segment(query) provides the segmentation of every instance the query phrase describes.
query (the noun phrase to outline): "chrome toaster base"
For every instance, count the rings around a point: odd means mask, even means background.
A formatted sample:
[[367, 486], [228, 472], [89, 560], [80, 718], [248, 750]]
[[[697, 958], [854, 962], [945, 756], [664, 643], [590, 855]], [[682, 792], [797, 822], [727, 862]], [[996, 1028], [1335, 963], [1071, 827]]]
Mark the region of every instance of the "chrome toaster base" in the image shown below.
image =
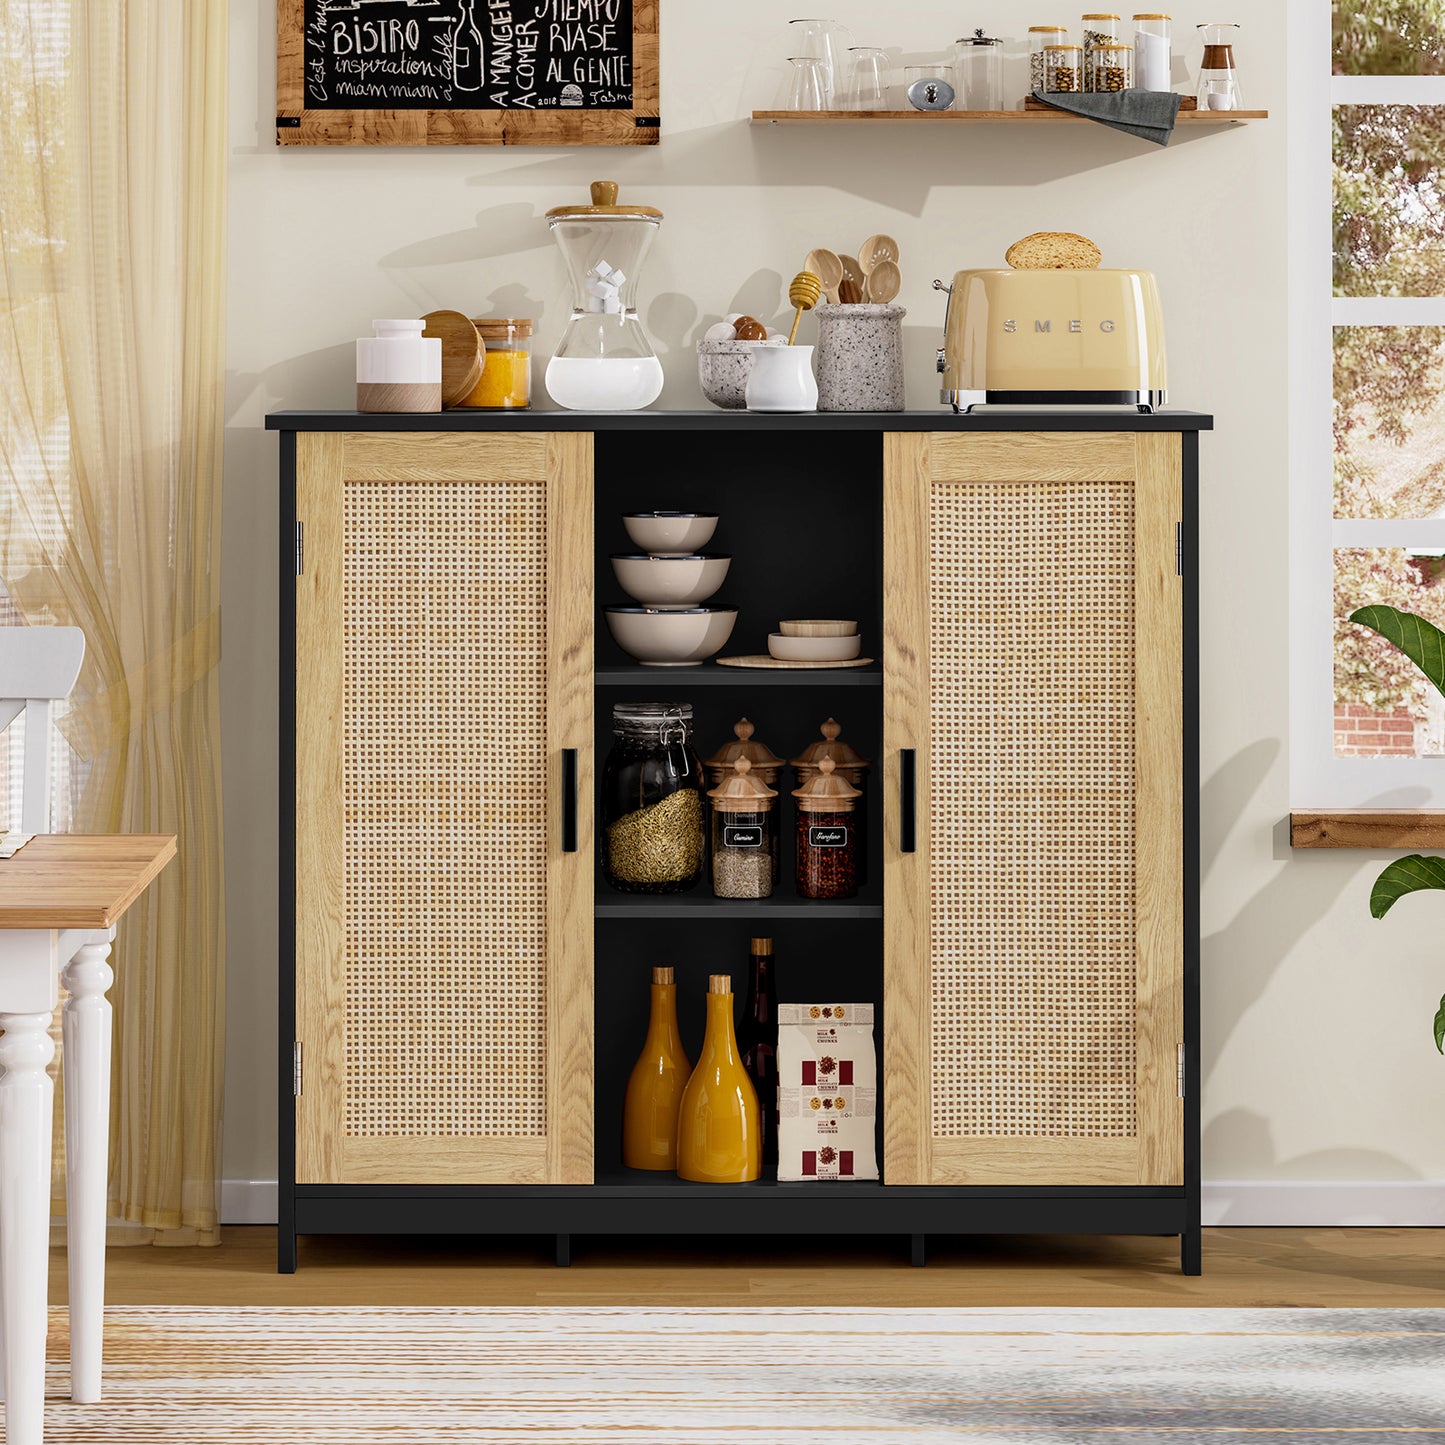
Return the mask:
[[1150, 414], [1167, 404], [1167, 391], [955, 391], [944, 389], [940, 399], [957, 413], [970, 414], [975, 407], [983, 405], [1048, 407], [1079, 405], [1096, 406], [1130, 406], [1145, 414]]

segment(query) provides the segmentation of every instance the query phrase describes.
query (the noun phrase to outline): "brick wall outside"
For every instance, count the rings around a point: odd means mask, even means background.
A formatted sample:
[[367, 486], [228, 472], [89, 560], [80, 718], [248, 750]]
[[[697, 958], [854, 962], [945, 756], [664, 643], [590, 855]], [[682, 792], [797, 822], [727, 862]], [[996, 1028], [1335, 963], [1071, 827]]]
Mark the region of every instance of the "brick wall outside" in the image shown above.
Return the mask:
[[1389, 755], [1412, 756], [1417, 752], [1417, 722], [1409, 711], [1404, 709], [1383, 710], [1360, 704], [1336, 705], [1335, 714], [1335, 751], [1336, 755], [1355, 756]]

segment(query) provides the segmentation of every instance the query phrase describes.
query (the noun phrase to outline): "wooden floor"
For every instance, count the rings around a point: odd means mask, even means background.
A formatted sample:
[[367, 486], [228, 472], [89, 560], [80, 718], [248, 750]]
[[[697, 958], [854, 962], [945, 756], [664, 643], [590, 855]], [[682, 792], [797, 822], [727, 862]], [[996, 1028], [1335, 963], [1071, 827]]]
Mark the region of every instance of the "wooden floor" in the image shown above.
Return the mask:
[[[220, 1248], [116, 1248], [109, 1251], [107, 1297], [114, 1304], [314, 1305], [474, 1305], [947, 1307], [952, 1306], [1202, 1306], [1439, 1307], [1445, 1299], [1445, 1229], [1217, 1229], [1205, 1231], [1204, 1276], [1190, 1279], [1178, 1274], [1178, 1242], [1171, 1238], [1038, 1237], [930, 1239], [928, 1267], [910, 1267], [907, 1240], [802, 1240], [771, 1250], [748, 1241], [670, 1241], [658, 1249], [645, 1242], [574, 1237], [571, 1268], [554, 1266], [552, 1237], [506, 1241], [481, 1249], [468, 1242], [314, 1238], [302, 1241], [299, 1273], [282, 1277], [275, 1272], [275, 1229], [266, 1227], [227, 1227]], [[65, 1252], [52, 1252], [52, 1304], [65, 1300]]]

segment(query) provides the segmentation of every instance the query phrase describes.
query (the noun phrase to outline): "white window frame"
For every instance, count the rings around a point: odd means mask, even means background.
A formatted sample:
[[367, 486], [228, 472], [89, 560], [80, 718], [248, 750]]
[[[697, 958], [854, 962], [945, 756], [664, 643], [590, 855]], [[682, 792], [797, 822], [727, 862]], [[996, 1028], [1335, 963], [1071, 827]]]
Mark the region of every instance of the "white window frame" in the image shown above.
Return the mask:
[[1445, 104], [1445, 77], [1333, 77], [1330, 7], [1315, 0], [1290, 0], [1288, 86], [1290, 457], [1290, 804], [1295, 809], [1445, 806], [1445, 758], [1359, 758], [1334, 754], [1333, 603], [1334, 549], [1345, 547], [1445, 548], [1445, 520], [1335, 520], [1333, 516], [1332, 331], [1336, 325], [1445, 325], [1445, 298], [1342, 298], [1332, 296], [1332, 107], [1338, 104]]

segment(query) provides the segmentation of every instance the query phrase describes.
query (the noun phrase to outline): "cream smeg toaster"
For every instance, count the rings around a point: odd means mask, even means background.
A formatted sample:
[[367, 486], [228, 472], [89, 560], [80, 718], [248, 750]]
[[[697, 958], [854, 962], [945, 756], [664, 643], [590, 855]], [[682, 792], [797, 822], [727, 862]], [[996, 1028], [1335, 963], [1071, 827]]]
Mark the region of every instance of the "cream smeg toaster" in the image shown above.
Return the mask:
[[956, 272], [951, 286], [935, 280], [933, 288], [949, 292], [943, 345], [938, 352], [938, 370], [944, 375], [942, 400], [963, 413], [978, 405], [1131, 405], [1148, 413], [1167, 401], [1165, 347], [1162, 315], [1154, 275], [1144, 271], [1109, 269], [987, 269]]

